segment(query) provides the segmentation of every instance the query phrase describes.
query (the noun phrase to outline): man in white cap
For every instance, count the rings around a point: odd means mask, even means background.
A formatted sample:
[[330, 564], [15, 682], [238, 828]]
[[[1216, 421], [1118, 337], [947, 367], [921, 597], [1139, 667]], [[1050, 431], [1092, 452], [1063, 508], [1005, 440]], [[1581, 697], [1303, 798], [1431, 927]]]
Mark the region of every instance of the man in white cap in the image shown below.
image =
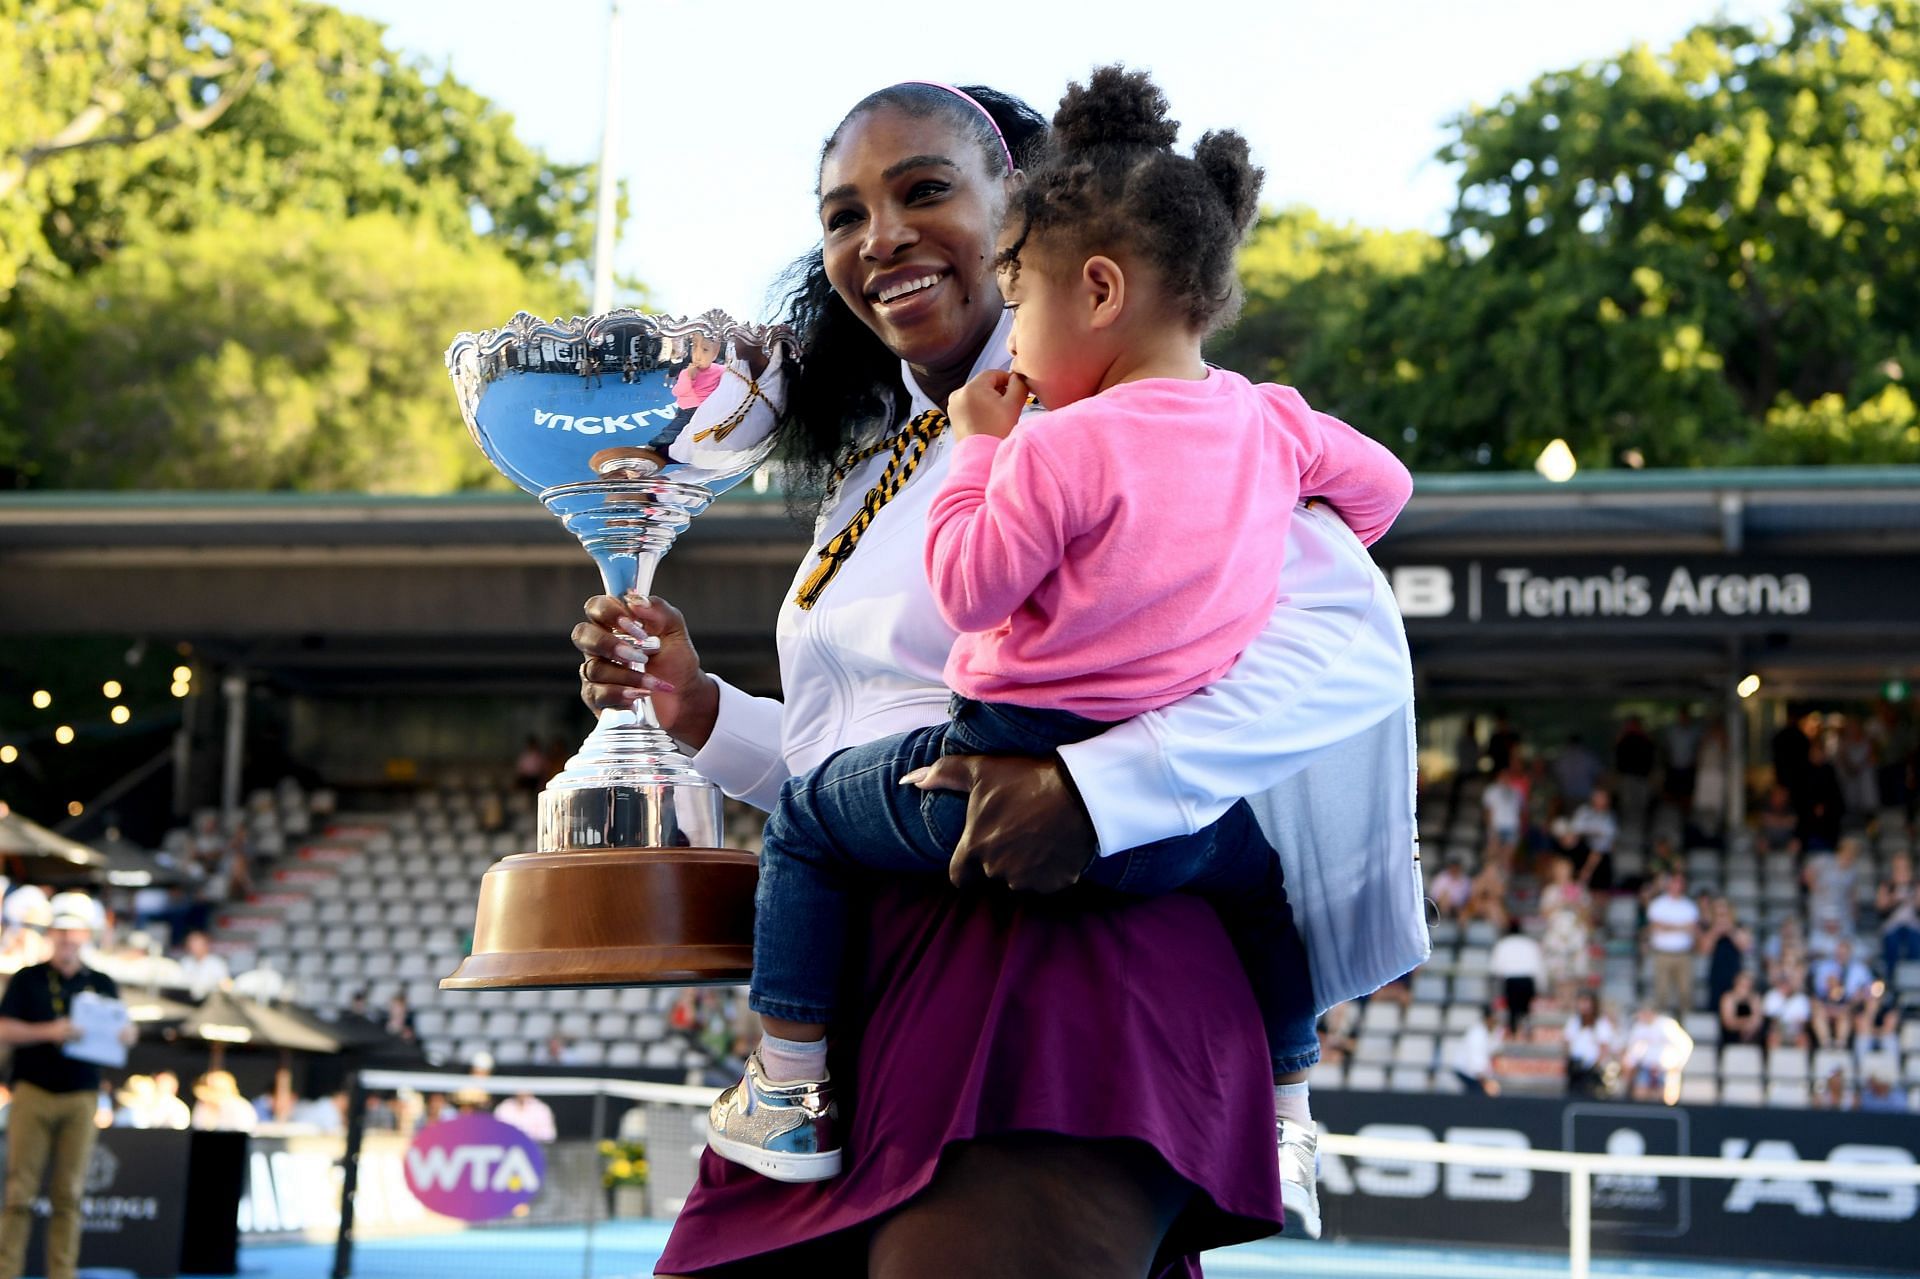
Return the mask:
[[69, 1018], [74, 999], [83, 992], [118, 999], [114, 980], [81, 964], [81, 949], [97, 928], [98, 905], [84, 893], [64, 892], [52, 898], [49, 932], [52, 960], [16, 971], [0, 998], [0, 1040], [13, 1046], [13, 1097], [8, 1119], [4, 1213], [0, 1215], [0, 1279], [19, 1279], [33, 1219], [32, 1205], [51, 1162], [48, 1195], [53, 1209], [46, 1238], [47, 1279], [74, 1279], [77, 1270], [84, 1179], [95, 1139], [100, 1077], [98, 1066], [66, 1055], [62, 1048], [79, 1034]]

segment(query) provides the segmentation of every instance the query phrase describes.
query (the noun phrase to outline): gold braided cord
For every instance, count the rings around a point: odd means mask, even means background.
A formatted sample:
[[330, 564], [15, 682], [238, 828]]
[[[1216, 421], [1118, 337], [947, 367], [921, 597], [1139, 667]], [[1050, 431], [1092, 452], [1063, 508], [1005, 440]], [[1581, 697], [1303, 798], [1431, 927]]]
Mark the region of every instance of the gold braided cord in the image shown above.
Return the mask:
[[697, 432], [693, 438], [696, 443], [712, 438], [716, 441], [722, 441], [747, 418], [756, 398], [766, 398], [755, 380], [740, 374], [729, 366], [724, 366], [725, 370], [746, 381], [748, 389], [746, 396], [737, 410], [722, 422]]
[[904, 486], [935, 439], [944, 432], [949, 422], [945, 412], [931, 408], [914, 418], [903, 429], [874, 445], [853, 453], [836, 466], [830, 478], [830, 485], [837, 486], [859, 464], [886, 451], [891, 457], [850, 521], [819, 550], [819, 561], [797, 589], [793, 602], [804, 611], [811, 609], [879, 512]]

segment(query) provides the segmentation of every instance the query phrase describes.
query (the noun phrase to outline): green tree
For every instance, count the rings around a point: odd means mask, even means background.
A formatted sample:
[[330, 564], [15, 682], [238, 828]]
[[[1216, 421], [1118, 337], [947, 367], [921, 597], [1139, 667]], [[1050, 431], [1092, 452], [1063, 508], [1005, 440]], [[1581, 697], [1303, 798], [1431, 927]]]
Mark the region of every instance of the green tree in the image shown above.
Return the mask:
[[1302, 342], [1292, 364], [1311, 399], [1394, 442], [1415, 467], [1527, 466], [1551, 438], [1566, 438], [1584, 466], [1607, 466], [1629, 457], [1653, 466], [1920, 459], [1920, 423], [1909, 391], [1920, 309], [1920, 2], [1796, 0], [1771, 28], [1721, 21], [1699, 26], [1662, 55], [1639, 46], [1606, 61], [1542, 76], [1525, 90], [1459, 117], [1441, 158], [1460, 167], [1460, 196], [1441, 252], [1410, 272], [1359, 261], [1322, 317], [1307, 308], [1323, 298], [1303, 283], [1250, 272], [1248, 324], [1267, 324], [1275, 306], [1328, 332]]
[[341, 490], [423, 492], [503, 483], [463, 430], [440, 354], [455, 331], [503, 319], [517, 308], [564, 314], [572, 300], [564, 283], [527, 275], [500, 247], [452, 245], [431, 222], [381, 212], [338, 221], [304, 210], [266, 217], [237, 210], [178, 236], [148, 231], [86, 275], [33, 289], [15, 375], [37, 426], [19, 461], [47, 487]]
[[[463, 454], [434, 471], [417, 440], [395, 441], [396, 469], [369, 470], [370, 422], [409, 432], [430, 413], [465, 448], [436, 356], [453, 330], [501, 322], [516, 309], [578, 310], [577, 266], [591, 251], [592, 169], [556, 164], [515, 136], [512, 119], [448, 74], [430, 72], [386, 45], [379, 25], [308, 0], [0, 0], [0, 77], [10, 104], [0, 116], [0, 484], [419, 485], [437, 488], [476, 478]], [[54, 385], [53, 370], [105, 367], [120, 380]], [[402, 335], [373, 310], [382, 287], [416, 328]], [[244, 418], [260, 430], [243, 445], [231, 435]], [[420, 366], [404, 377], [389, 366], [403, 356]], [[209, 300], [223, 270], [226, 310]], [[330, 273], [348, 295], [324, 298]], [[153, 467], [127, 467], [127, 457], [156, 458]], [[335, 414], [381, 410], [357, 423]], [[134, 437], [118, 448], [116, 420]], [[234, 456], [195, 453], [232, 446]], [[368, 385], [351, 389], [356, 367]]]

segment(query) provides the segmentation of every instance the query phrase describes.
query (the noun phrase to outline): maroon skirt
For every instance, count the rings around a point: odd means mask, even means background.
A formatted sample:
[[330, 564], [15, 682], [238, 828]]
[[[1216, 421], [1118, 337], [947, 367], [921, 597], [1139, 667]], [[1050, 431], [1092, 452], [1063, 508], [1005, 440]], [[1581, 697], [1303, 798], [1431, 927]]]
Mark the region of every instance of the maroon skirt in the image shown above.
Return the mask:
[[821, 1249], [848, 1249], [833, 1273], [861, 1273], [870, 1226], [926, 1189], [947, 1146], [974, 1138], [1032, 1132], [1145, 1142], [1197, 1191], [1162, 1248], [1163, 1275], [1199, 1275], [1198, 1251], [1273, 1235], [1282, 1222], [1268, 1053], [1258, 1011], [1240, 963], [1211, 905], [1177, 894], [1145, 901], [1075, 893], [1047, 898], [992, 892], [959, 894], [936, 881], [881, 889], [868, 912], [871, 931], [853, 960], [845, 1026], [834, 1027], [834, 1074], [845, 1119], [846, 1171], [834, 1180], [803, 1185], [775, 1182], [705, 1152], [697, 1184], [677, 1220], [655, 1273], [685, 1274], [798, 1249], [817, 1265]]

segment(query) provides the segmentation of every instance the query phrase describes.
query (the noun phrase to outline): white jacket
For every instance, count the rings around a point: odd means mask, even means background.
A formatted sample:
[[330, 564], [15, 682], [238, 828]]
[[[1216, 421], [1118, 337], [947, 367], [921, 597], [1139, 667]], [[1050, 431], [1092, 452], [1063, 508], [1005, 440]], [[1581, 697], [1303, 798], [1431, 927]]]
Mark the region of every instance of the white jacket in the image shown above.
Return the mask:
[[[1226, 676], [1199, 693], [1059, 751], [1091, 815], [1103, 856], [1203, 828], [1244, 795], [1282, 858], [1288, 893], [1308, 951], [1320, 1008], [1370, 992], [1419, 965], [1429, 953], [1415, 826], [1411, 663], [1391, 589], [1353, 533], [1325, 508], [1301, 508], [1292, 521], [1274, 618]], [[785, 701], [748, 696], [723, 682], [715, 731], [692, 762], [728, 794], [769, 810], [787, 777], [814, 767], [836, 750], [941, 721], [950, 695], [941, 677], [954, 634], [939, 618], [925, 577], [922, 557], [927, 512], [949, 460], [945, 435], [930, 449], [908, 484], [881, 510], [812, 610], [800, 610], [787, 592], [776, 631]], [[882, 455], [850, 474], [815, 531], [816, 546], [847, 522], [886, 459]], [[973, 371], [1006, 366], [1005, 332], [996, 332]], [[909, 417], [931, 407], [907, 370]], [[811, 552], [796, 574], [795, 587], [816, 560]]]

